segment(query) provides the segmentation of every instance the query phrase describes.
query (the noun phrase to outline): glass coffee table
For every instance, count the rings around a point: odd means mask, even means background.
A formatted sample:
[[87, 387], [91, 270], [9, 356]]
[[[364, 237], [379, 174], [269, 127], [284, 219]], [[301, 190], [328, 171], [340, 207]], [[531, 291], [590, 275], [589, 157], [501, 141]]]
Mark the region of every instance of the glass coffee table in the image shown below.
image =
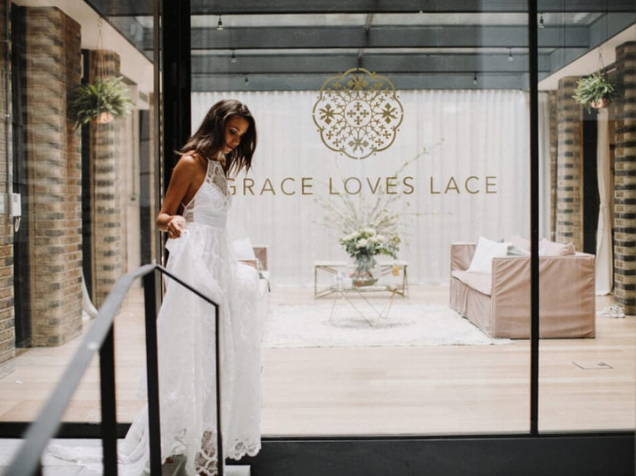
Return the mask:
[[374, 269], [373, 275], [379, 279], [373, 285], [363, 286], [355, 286], [350, 276], [356, 268], [352, 262], [338, 261], [314, 261], [314, 298], [321, 298], [336, 293], [352, 293], [356, 294], [369, 293], [389, 293], [392, 297], [396, 295], [403, 297], [407, 297], [408, 290], [407, 261], [397, 261], [379, 262]]
[[[356, 267], [352, 263], [333, 261], [320, 261], [314, 263], [314, 298], [323, 298], [329, 296], [333, 298], [329, 320], [330, 325], [349, 328], [356, 327], [382, 327], [395, 325], [389, 315], [396, 296], [407, 297], [408, 286], [407, 271], [407, 263], [403, 261], [379, 262], [374, 269], [372, 276], [378, 280], [370, 285], [356, 285], [351, 277]], [[344, 313], [335, 311], [339, 304], [344, 307]]]

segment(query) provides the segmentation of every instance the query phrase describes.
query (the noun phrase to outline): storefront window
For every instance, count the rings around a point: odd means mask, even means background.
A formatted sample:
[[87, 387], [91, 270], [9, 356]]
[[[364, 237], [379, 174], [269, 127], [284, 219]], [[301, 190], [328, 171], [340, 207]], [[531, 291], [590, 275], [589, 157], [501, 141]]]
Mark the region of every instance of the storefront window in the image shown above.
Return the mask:
[[628, 430], [634, 428], [634, 358], [635, 352], [633, 319], [635, 299], [634, 270], [631, 257], [635, 251], [633, 220], [632, 150], [629, 137], [635, 126], [630, 118], [630, 72], [633, 43], [636, 37], [634, 8], [620, 7], [616, 2], [600, 3], [595, 11], [575, 12], [572, 2], [566, 2], [559, 12], [545, 12], [540, 15], [539, 43], [548, 43], [552, 32], [558, 32], [560, 40], [555, 42], [548, 74], [539, 84], [542, 109], [539, 122], [542, 157], [540, 272], [541, 316], [539, 427], [542, 432], [594, 430]]
[[[23, 422], [33, 421], [108, 294], [119, 276], [151, 261], [157, 247], [154, 230], [155, 198], [157, 169], [156, 94], [153, 78], [153, 11], [149, 10], [144, 17], [128, 15], [126, 25], [109, 17], [124, 18], [113, 2], [54, 2], [42, 7], [2, 1], [2, 134], [2, 201], [3, 265], [1, 371], [0, 421]], [[143, 364], [143, 339], [135, 341], [129, 323], [143, 316], [140, 284], [133, 289], [123, 313], [117, 318], [118, 360], [129, 361], [130, 376], [122, 364], [119, 377], [134, 390], [124, 392], [119, 408], [120, 420], [129, 421], [143, 403], [135, 395]], [[64, 419], [76, 423], [100, 421], [97, 358], [79, 389]]]
[[235, 243], [249, 244], [244, 257], [260, 257], [271, 286], [270, 309], [265, 335], [263, 432], [267, 435], [381, 435], [527, 432], [529, 428], [529, 272], [509, 250], [509, 243], [529, 233], [528, 59], [525, 45], [527, 14], [503, 12], [390, 14], [362, 11], [346, 15], [321, 12], [219, 15], [204, 8], [192, 11], [192, 126], [195, 131], [210, 107], [221, 99], [236, 98], [248, 106], [256, 119], [259, 141], [251, 172], [234, 177], [228, 227]]
[[[530, 429], [530, 102], [527, 6], [490, 4], [476, 12], [449, 5], [444, 12], [352, 8], [345, 12], [305, 4], [289, 8], [274, 1], [263, 5], [192, 1], [191, 6], [191, 123], [194, 132], [211, 106], [225, 98], [246, 104], [257, 122], [258, 143], [251, 170], [230, 177], [227, 231], [236, 257], [257, 268], [260, 304], [270, 309], [263, 326], [263, 436], [414, 435], [528, 433]], [[32, 422], [118, 276], [161, 258], [162, 248], [154, 222], [171, 164], [178, 158], [162, 151], [155, 2], [77, 1], [34, 7], [0, 0], [2, 81], [0, 133], [0, 363], [0, 422]], [[541, 1], [538, 20], [540, 236], [540, 307], [539, 432], [634, 429], [635, 244], [631, 90], [635, 39], [635, 10], [612, 0], [602, 5]], [[116, 320], [118, 419], [129, 423], [145, 402], [140, 386], [145, 366], [142, 291], [136, 284]], [[65, 417], [66, 422], [99, 422], [99, 380], [95, 361]], [[77, 99], [80, 85], [90, 94], [103, 87], [121, 99], [119, 110], [93, 110]]]

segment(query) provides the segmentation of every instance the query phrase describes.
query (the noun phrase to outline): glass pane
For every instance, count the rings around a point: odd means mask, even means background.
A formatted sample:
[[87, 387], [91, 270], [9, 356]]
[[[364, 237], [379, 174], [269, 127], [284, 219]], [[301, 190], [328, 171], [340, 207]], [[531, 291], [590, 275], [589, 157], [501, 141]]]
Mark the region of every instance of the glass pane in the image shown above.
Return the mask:
[[557, 36], [540, 84], [541, 218], [540, 268], [541, 312], [540, 377], [540, 430], [544, 432], [580, 430], [626, 430], [634, 428], [635, 370], [634, 312], [636, 303], [633, 258], [635, 252], [633, 154], [631, 138], [636, 127], [631, 106], [636, 10], [619, 2], [600, 2], [589, 11], [575, 11], [574, 2], [567, 1], [555, 11], [541, 11], [539, 18], [539, 43], [545, 45]]
[[[244, 258], [250, 258], [252, 246], [272, 291], [260, 299], [269, 301], [270, 315], [265, 319], [262, 428], [265, 435], [386, 435], [527, 432], [529, 428], [529, 262], [522, 237], [529, 237], [529, 130], [527, 13], [502, 9], [470, 12], [381, 13], [365, 11], [337, 14], [317, 11], [308, 3], [306, 11], [287, 14], [270, 5], [271, 14], [256, 14], [238, 5], [222, 17], [197, 2], [192, 11], [192, 129], [196, 132], [211, 107], [222, 99], [235, 98], [247, 105], [255, 118], [259, 137], [251, 171], [234, 176], [230, 188], [233, 196], [226, 229], [232, 240], [241, 240]], [[545, 62], [552, 49], [541, 50]]]
[[[124, 12], [119, 1], [74, 2], [70, 8], [20, 6], [3, 0], [0, 7], [2, 79], [0, 135], [2, 182], [2, 271], [1, 323], [0, 421], [32, 421], [63, 372], [116, 280], [123, 274], [151, 261], [157, 248], [154, 237], [156, 154], [155, 109], [152, 2], [148, 2], [149, 11]], [[142, 290], [137, 282], [116, 321], [117, 371], [120, 421], [130, 421], [143, 402], [137, 391], [144, 361]], [[98, 359], [94, 359], [63, 421], [92, 422], [100, 421]], [[123, 110], [94, 108], [95, 100], [108, 96], [130, 102]]]

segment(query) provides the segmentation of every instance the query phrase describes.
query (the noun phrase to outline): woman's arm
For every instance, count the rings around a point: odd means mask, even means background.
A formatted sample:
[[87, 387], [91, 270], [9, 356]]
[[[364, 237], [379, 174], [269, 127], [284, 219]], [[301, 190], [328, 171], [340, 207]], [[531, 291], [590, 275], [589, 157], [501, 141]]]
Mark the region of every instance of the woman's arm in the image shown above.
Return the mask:
[[192, 188], [193, 181], [200, 175], [200, 166], [197, 159], [190, 155], [182, 156], [173, 170], [167, 191], [163, 201], [161, 209], [156, 220], [157, 226], [162, 230], [168, 233], [169, 238], [176, 238], [180, 236], [186, 225], [185, 220], [182, 216], [177, 214], [180, 206], [188, 193]]

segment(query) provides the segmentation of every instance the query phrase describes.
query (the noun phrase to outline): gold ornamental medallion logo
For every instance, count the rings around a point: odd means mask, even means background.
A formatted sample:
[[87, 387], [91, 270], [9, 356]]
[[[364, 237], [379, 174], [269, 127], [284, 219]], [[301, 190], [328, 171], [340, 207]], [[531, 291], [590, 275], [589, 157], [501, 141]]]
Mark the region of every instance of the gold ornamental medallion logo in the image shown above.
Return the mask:
[[329, 149], [343, 154], [353, 159], [364, 159], [375, 153], [385, 150], [392, 145], [403, 118], [403, 108], [392, 82], [387, 78], [362, 68], [353, 68], [340, 75], [327, 79], [321, 88], [320, 94], [312, 112], [314, 122], [318, 128], [322, 141]]

